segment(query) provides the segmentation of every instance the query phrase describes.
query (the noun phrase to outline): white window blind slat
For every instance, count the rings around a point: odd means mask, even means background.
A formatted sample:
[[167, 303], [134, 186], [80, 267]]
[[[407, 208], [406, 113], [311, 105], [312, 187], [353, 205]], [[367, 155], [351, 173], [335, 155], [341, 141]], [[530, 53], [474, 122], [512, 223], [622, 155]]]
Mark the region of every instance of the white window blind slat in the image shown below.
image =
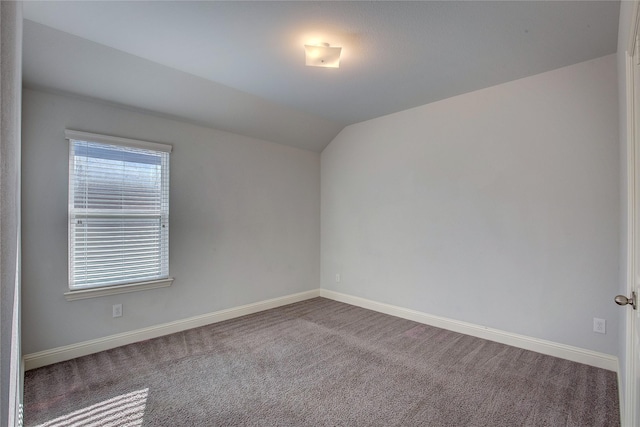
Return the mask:
[[65, 132], [65, 138], [69, 140], [86, 141], [94, 141], [94, 142], [127, 147], [135, 147], [162, 152], [172, 152], [172, 146], [167, 144], [161, 144], [153, 142], [144, 141], [97, 134], [67, 129]]
[[169, 219], [169, 149], [155, 150], [147, 147], [158, 148], [152, 143], [126, 145], [127, 140], [119, 138], [115, 144], [107, 143], [111, 137], [101, 136], [86, 140], [72, 139], [78, 135], [92, 135], [71, 131], [66, 134], [70, 141], [69, 223], [69, 284], [71, 291], [75, 290], [164, 279], [169, 277], [168, 255]]

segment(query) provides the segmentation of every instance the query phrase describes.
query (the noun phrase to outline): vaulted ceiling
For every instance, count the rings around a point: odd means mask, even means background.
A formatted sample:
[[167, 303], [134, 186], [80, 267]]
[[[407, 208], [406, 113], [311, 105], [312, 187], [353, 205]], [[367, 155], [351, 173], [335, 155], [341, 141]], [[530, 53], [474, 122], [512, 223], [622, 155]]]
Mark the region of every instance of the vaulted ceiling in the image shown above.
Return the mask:
[[[517, 1], [427, 2], [371, 1], [342, 2], [330, 1], [223, 1], [81, 2], [24, 2], [24, 85], [98, 99], [223, 130], [320, 152], [344, 126], [461, 94], [610, 54], [616, 51], [619, 8], [618, 1]], [[339, 69], [305, 67], [303, 44], [320, 41], [344, 48]]]

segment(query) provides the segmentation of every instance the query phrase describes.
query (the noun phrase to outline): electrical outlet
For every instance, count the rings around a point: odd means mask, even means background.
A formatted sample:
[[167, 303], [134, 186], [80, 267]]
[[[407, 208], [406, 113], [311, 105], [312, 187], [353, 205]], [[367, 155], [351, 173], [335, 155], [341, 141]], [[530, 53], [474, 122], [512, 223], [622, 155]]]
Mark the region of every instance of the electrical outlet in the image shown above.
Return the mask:
[[123, 311], [122, 304], [116, 304], [112, 306], [112, 315], [114, 318], [119, 317], [120, 317], [123, 315]]
[[340, 274], [341, 273], [336, 273], [335, 279], [336, 283], [339, 283], [341, 279]]
[[606, 319], [594, 318], [593, 321], [593, 331], [597, 333], [600, 333], [605, 334], [606, 332]]

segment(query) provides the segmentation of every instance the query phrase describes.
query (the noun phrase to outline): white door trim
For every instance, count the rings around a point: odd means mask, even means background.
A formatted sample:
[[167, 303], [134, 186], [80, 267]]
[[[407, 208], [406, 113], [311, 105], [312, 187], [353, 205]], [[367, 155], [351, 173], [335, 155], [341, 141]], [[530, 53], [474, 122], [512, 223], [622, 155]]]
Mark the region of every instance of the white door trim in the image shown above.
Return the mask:
[[[626, 285], [626, 295], [630, 295], [634, 285], [634, 244], [635, 192], [635, 158], [634, 135], [635, 131], [634, 106], [633, 58], [631, 54], [632, 50], [625, 53], [626, 68], [627, 138], [627, 222], [626, 227], [627, 241], [626, 256], [627, 264], [625, 281]], [[635, 367], [635, 358], [633, 352], [634, 326], [633, 310], [625, 310], [625, 359], [624, 398], [620, 400], [622, 425], [633, 425], [630, 421], [635, 419], [635, 391], [633, 385], [633, 374]]]
[[[636, 142], [635, 105], [634, 60], [637, 47], [638, 33], [640, 22], [640, 3], [636, 0], [633, 6], [632, 19], [627, 51], [625, 53], [626, 97], [627, 114], [626, 119], [626, 128], [627, 132], [626, 145], [627, 162], [626, 167], [627, 189], [627, 214], [626, 235], [627, 239], [626, 258], [627, 262], [625, 274], [626, 290], [626, 295], [630, 295], [635, 286], [636, 268], [635, 253], [636, 191], [635, 187], [637, 170], [636, 159]], [[634, 386], [636, 365], [636, 357], [634, 353], [634, 337], [635, 331], [634, 310], [625, 310], [625, 354], [624, 389], [620, 386], [620, 391], [622, 395], [620, 400], [622, 426], [636, 425], [639, 416], [636, 401], [636, 390]]]

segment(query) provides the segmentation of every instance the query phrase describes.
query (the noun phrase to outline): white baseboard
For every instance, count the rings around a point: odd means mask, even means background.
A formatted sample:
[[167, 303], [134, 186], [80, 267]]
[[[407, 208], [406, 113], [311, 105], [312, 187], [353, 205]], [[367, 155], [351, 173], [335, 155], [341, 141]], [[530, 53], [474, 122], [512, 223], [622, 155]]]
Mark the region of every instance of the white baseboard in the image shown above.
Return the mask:
[[378, 302], [325, 289], [320, 289], [320, 296], [326, 298], [425, 324], [481, 338], [540, 353], [616, 372], [619, 371], [618, 358], [615, 356], [535, 338], [450, 319], [392, 305]]
[[618, 358], [611, 355], [499, 330], [428, 314], [417, 311], [324, 289], [318, 289], [254, 303], [141, 329], [25, 355], [23, 359], [25, 371], [129, 344], [223, 321], [320, 296], [353, 305], [429, 325], [553, 356], [613, 371], [619, 373]]
[[320, 296], [320, 289], [289, 295], [206, 314], [176, 321], [92, 340], [29, 354], [23, 356], [25, 371], [110, 349], [129, 344], [223, 321], [298, 302]]

